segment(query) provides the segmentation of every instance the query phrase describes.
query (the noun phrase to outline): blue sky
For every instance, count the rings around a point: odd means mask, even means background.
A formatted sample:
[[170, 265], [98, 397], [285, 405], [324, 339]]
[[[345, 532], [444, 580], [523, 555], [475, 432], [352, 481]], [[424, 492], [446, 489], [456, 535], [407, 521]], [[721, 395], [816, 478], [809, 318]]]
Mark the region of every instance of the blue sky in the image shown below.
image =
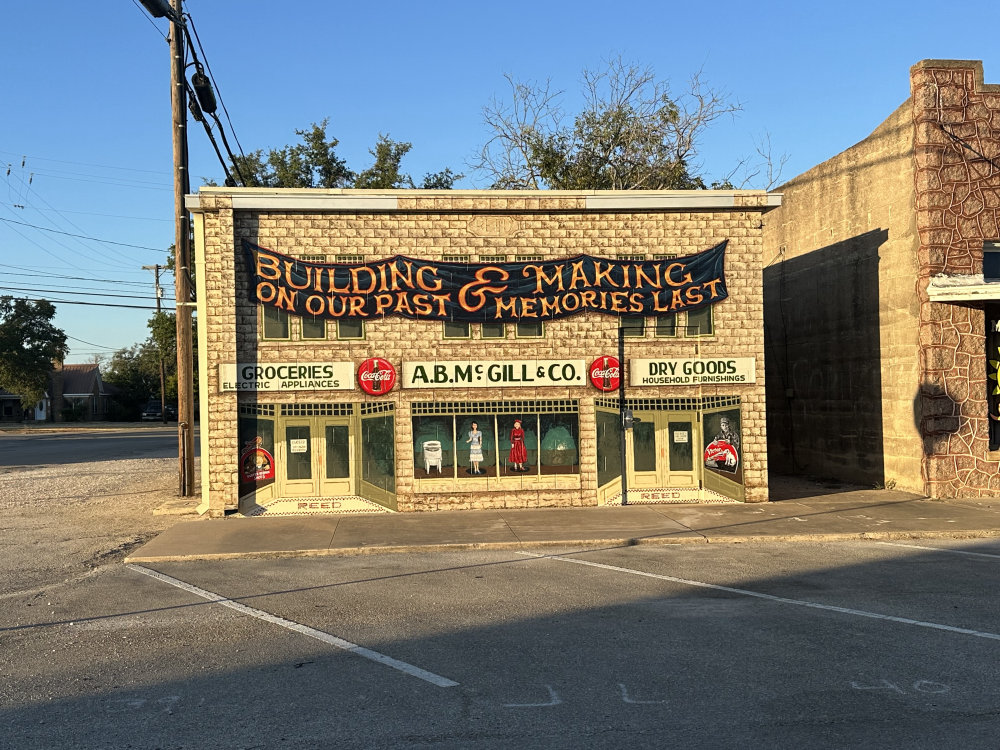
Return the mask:
[[[922, 58], [982, 59], [987, 83], [1000, 83], [1000, 53], [989, 35], [969, 32], [1000, 27], [1000, 5], [977, 1], [949, 11], [941, 2], [739, 3], [595, 2], [415, 3], [354, 3], [323, 0], [189, 0], [184, 7], [191, 16], [243, 150], [282, 146], [297, 139], [293, 131], [330, 117], [329, 133], [340, 140], [339, 153], [355, 171], [370, 165], [369, 151], [380, 132], [414, 144], [403, 165], [415, 178], [446, 167], [469, 174], [467, 163], [487, 137], [481, 109], [493, 97], [506, 95], [505, 73], [521, 80], [545, 81], [566, 92], [565, 107], [572, 112], [582, 70], [598, 68], [613, 55], [648, 66], [679, 90], [694, 71], [744, 105], [740, 116], [715, 124], [701, 143], [701, 168], [708, 178], [723, 176], [767, 134], [775, 154], [788, 155], [782, 178], [790, 178], [863, 139], [908, 96], [908, 68]], [[0, 294], [152, 307], [153, 275], [141, 266], [162, 263], [173, 240], [167, 22], [150, 20], [132, 0], [56, 1], [5, 3], [0, 67], [4, 72], [0, 145]], [[70, 362], [83, 362], [145, 339], [148, 309], [58, 304], [56, 322], [70, 337]], [[192, 185], [223, 176], [215, 156], [199, 125], [191, 123]], [[485, 187], [472, 173], [459, 187]], [[174, 292], [166, 276], [168, 304]]]

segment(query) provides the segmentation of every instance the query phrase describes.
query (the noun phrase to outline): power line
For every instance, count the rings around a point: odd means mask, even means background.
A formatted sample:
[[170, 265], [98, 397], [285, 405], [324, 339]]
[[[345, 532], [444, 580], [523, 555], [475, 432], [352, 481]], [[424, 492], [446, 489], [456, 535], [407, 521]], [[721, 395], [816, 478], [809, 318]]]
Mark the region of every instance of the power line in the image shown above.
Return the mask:
[[100, 350], [116, 351], [118, 348], [104, 346], [91, 342], [76, 338], [72, 336], [66, 335], [66, 338], [75, 341], [96, 347]]
[[129, 171], [150, 174], [154, 174], [169, 177], [170, 172], [161, 170], [153, 170], [102, 164], [56, 159], [34, 155], [21, 154], [15, 152], [0, 150], [0, 154], [13, 155], [19, 156], [25, 164], [29, 160], [33, 160], [80, 166], [94, 167], [104, 169], [111, 169], [121, 171]]
[[[33, 206], [32, 209], [38, 212], [50, 211], [61, 214], [78, 214], [106, 218], [112, 218], [142, 221], [173, 222], [175, 219], [168, 217], [148, 217], [108, 214], [104, 213], [51, 208], [47, 209], [41, 209]], [[21, 209], [26, 207], [22, 204], [12, 204], [0, 202], [0, 205]]]
[[[134, 258], [114, 248], [110, 247], [104, 248], [105, 251], [115, 254], [119, 258], [115, 261], [105, 253], [98, 253], [92, 248], [82, 242], [78, 239], [76, 239], [77, 244], [90, 256], [99, 260], [99, 262], [114, 262], [120, 266], [131, 266], [136, 262]], [[56, 213], [60, 220], [74, 229], [78, 230], [82, 234], [83, 230], [71, 220], [57, 212]], [[14, 178], [20, 181], [26, 188], [29, 193], [31, 190], [31, 180], [25, 185], [23, 178], [15, 173]], [[51, 206], [41, 193], [32, 193], [40, 201], [51, 208]], [[73, 252], [78, 252], [59, 240], [55, 240], [57, 244]], [[43, 216], [44, 219], [55, 227], [55, 223], [51, 218]], [[8, 171], [8, 181], [9, 179], [9, 169]], [[8, 213], [12, 213], [9, 208]], [[11, 227], [16, 232], [21, 233]], [[64, 232], [66, 235], [71, 233]]]
[[201, 52], [202, 57], [205, 61], [205, 66], [215, 90], [218, 94], [219, 101], [222, 107], [234, 138], [240, 151], [240, 154], [245, 157], [244, 151], [233, 126], [232, 121], [227, 108], [222, 97], [220, 88], [215, 80], [205, 52], [192, 18], [188, 14], [188, 19], [195, 39]]
[[[68, 300], [61, 300], [38, 298], [18, 298], [30, 302], [38, 303], [43, 302], [47, 302], [51, 304], [64, 304], [115, 308], [138, 309], [155, 311], [155, 306], [129, 305]], [[164, 308], [162, 312], [175, 312], [175, 308]]]
[[77, 238], [90, 240], [107, 244], [122, 246], [162, 253], [167, 252], [164, 249], [119, 242], [77, 234], [40, 226], [28, 223], [0, 217], [0, 221], [12, 224], [16, 224], [36, 229], [55, 233]]
[[27, 236], [15, 227], [11, 227], [12, 231], [13, 231], [27, 241], [39, 248], [39, 249], [57, 259], [61, 263], [78, 270], [86, 270], [65, 259], [64, 259], [54, 252], [44, 247], [31, 238]]
[[163, 191], [171, 191], [170, 186], [157, 186], [152, 183], [140, 183], [134, 182], [130, 183], [126, 182], [110, 180], [94, 179], [85, 179], [81, 177], [68, 177], [53, 173], [40, 172], [40, 174], [51, 179], [58, 179], [82, 182], [90, 182], [98, 184], [105, 184], [114, 186]]
[[61, 289], [31, 288], [0, 286], [0, 290], [42, 293], [69, 294], [85, 296], [111, 297], [117, 299], [149, 299], [149, 295], [139, 295], [117, 294], [106, 292], [93, 291], [89, 292], [81, 291], [75, 291], [68, 289]]
[[[55, 279], [64, 279], [85, 282], [92, 282], [100, 284], [108, 284], [118, 286], [138, 286], [145, 287], [146, 283], [135, 281], [131, 281], [108, 279], [98, 279], [90, 277], [77, 277], [51, 274], [41, 273], [34, 273], [12, 272], [7, 271], [4, 275], [10, 277], [19, 277], [42, 278], [48, 281]], [[0, 268], [4, 265], [0, 263]]]
[[143, 16], [147, 19], [157, 32], [166, 42], [167, 36], [160, 31], [159, 27], [157, 27], [153, 19], [137, 1], [138, 0], [132, 0], [134, 5], [142, 12]]
[[[40, 274], [50, 278], [57, 278], [75, 280], [88, 280], [105, 282], [110, 283], [139, 284], [146, 286], [145, 282], [138, 282], [120, 281], [113, 279], [85, 279], [82, 277], [60, 274], [50, 273]], [[39, 269], [32, 267], [25, 267], [16, 265], [0, 263], [0, 267], [5, 268], [12, 268], [24, 271], [34, 271]], [[143, 272], [136, 270], [130, 271], [121, 271], [121, 273], [131, 273], [140, 274]]]

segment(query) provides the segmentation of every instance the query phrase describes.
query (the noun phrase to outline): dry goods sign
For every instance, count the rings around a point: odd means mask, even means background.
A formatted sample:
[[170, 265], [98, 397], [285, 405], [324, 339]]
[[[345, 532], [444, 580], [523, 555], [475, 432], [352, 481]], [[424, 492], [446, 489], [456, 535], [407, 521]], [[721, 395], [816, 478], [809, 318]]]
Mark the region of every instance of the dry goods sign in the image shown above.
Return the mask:
[[755, 358], [706, 357], [681, 359], [674, 358], [652, 359], [633, 359], [629, 361], [629, 383], [633, 386], [656, 385], [746, 384], [755, 382]]

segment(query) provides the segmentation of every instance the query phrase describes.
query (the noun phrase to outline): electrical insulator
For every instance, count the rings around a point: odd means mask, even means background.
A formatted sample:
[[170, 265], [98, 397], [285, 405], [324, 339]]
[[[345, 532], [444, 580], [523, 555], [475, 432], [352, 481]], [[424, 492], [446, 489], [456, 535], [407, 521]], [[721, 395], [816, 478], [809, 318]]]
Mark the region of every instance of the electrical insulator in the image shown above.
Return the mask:
[[189, 92], [188, 103], [189, 110], [194, 120], [198, 122], [204, 122], [204, 115], [195, 95]]
[[209, 114], [213, 114], [217, 108], [217, 104], [215, 96], [208, 78], [201, 70], [197, 70], [191, 77], [191, 82], [196, 94], [202, 110]]

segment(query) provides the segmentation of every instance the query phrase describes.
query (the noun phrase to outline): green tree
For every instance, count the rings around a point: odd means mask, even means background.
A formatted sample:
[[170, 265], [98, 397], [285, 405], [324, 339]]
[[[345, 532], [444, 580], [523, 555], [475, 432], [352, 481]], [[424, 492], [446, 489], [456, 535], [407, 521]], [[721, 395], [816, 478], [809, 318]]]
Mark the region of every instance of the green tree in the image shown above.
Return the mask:
[[118, 412], [112, 416], [116, 419], [138, 419], [144, 405], [159, 392], [159, 356], [156, 350], [142, 343], [116, 351], [101, 371], [103, 380], [118, 389], [115, 399]]
[[48, 377], [53, 367], [53, 360], [63, 360], [68, 352], [65, 333], [51, 323], [56, 311], [54, 306], [46, 300], [35, 301], [4, 296], [0, 300], [0, 388], [19, 396], [24, 407], [28, 408], [41, 401], [48, 386]]
[[313, 123], [309, 129], [294, 131], [302, 140], [298, 143], [267, 151], [259, 150], [234, 158], [233, 172], [246, 186], [259, 187], [338, 188], [348, 187], [353, 183], [354, 175], [346, 166], [346, 162], [338, 157], [335, 149], [339, 142], [336, 138], [328, 138], [326, 131], [328, 124], [328, 118], [319, 123]]
[[353, 187], [357, 188], [380, 189], [393, 189], [413, 187], [413, 182], [409, 175], [400, 172], [400, 166], [402, 159], [412, 148], [412, 144], [408, 142], [396, 142], [384, 134], [379, 134], [376, 146], [368, 151], [376, 158], [374, 164], [368, 169], [357, 174]]
[[510, 101], [494, 100], [483, 109], [485, 123], [492, 134], [473, 165], [497, 189], [689, 189], [707, 186], [695, 165], [700, 137], [711, 123], [724, 116], [736, 114], [743, 108], [725, 93], [705, 86], [696, 73], [683, 93], [674, 97], [667, 81], [657, 79], [652, 69], [625, 62], [620, 57], [610, 60], [602, 71], [583, 71], [583, 106], [577, 114], [567, 119], [560, 103], [563, 92], [544, 85], [518, 82], [507, 76], [511, 89]]
[[[118, 350], [102, 368], [102, 378], [120, 390], [117, 399], [121, 412], [118, 416], [125, 419], [135, 419], [139, 417], [142, 407], [151, 400], [160, 400], [160, 378], [159, 371], [160, 357], [163, 357], [165, 377], [164, 397], [167, 403], [177, 403], [176, 330], [175, 313], [159, 312], [153, 314], [146, 323], [151, 335], [143, 342]], [[193, 350], [195, 371], [198, 365], [197, 338], [197, 319], [193, 319], [194, 346]], [[198, 385], [196, 376], [194, 384], [196, 399]]]
[[336, 151], [339, 141], [327, 134], [329, 118], [313, 124], [308, 129], [295, 131], [301, 142], [274, 149], [254, 151], [234, 159], [232, 172], [245, 186], [285, 188], [348, 188], [393, 189], [419, 187], [423, 189], [450, 189], [464, 175], [453, 173], [448, 167], [441, 171], [426, 174], [419, 186], [401, 168], [401, 161], [412, 148], [412, 143], [392, 140], [387, 134], [379, 134], [375, 147], [369, 150], [375, 160], [371, 167], [358, 173], [348, 168], [346, 162], [337, 156]]
[[357, 174], [352, 187], [362, 189], [396, 189], [405, 188], [436, 189], [452, 189], [456, 180], [461, 179], [463, 175], [453, 173], [448, 167], [439, 172], [426, 174], [418, 187], [409, 174], [401, 172], [401, 161], [412, 148], [412, 143], [395, 141], [385, 134], [379, 134], [376, 146], [368, 152], [376, 159], [371, 167]]

